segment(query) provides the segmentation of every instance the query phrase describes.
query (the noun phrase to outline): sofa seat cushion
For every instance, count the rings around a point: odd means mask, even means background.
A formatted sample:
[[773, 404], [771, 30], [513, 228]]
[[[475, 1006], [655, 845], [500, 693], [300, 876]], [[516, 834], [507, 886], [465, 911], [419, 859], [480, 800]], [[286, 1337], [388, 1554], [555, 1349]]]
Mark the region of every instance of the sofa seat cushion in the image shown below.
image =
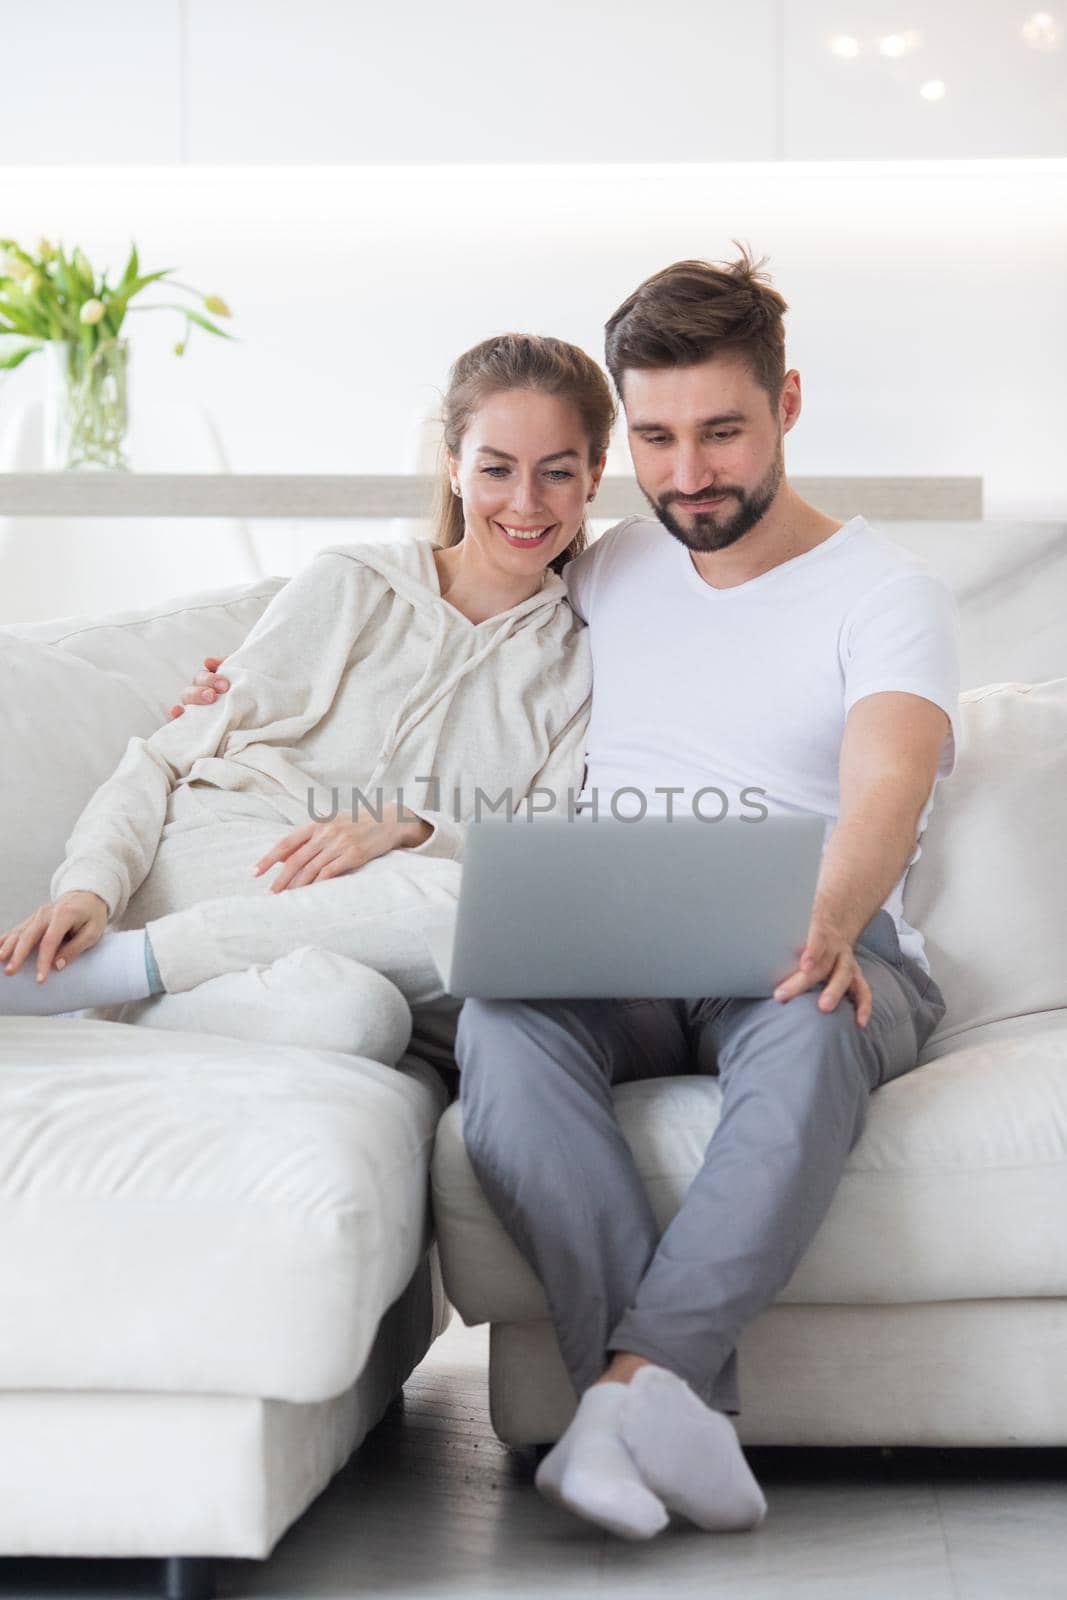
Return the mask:
[[[873, 1094], [866, 1123], [823, 1224], [779, 1300], [799, 1304], [868, 1304], [1067, 1295], [1067, 1016], [1028, 1020], [1014, 1036], [996, 1024], [989, 1040], [978, 1027], [942, 1054]], [[462, 1108], [457, 1102], [440, 1119], [432, 1170], [433, 1197], [447, 1294], [467, 1322], [520, 1322], [547, 1318], [547, 1305], [536, 1277], [487, 1206], [462, 1144]], [[695, 1075], [627, 1083], [613, 1091], [617, 1112], [662, 1231], [677, 1211], [719, 1120], [721, 1095], [717, 1077]]]
[[402, 1292], [429, 1244], [427, 1185], [429, 1157], [441, 1102], [421, 1076], [350, 1055], [138, 1027], [86, 1018], [0, 1018], [0, 1236], [5, 1244], [0, 1282], [0, 1389], [80, 1389], [252, 1395], [301, 1403], [323, 1401], [350, 1388], [365, 1364], [383, 1314]]

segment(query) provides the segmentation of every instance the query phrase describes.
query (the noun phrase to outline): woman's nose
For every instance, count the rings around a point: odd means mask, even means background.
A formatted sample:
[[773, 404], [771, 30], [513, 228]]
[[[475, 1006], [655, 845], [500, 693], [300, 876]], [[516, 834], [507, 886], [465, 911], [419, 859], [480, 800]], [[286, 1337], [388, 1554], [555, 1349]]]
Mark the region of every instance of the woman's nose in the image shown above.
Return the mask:
[[540, 505], [539, 488], [533, 481], [520, 481], [515, 487], [512, 497], [512, 502], [515, 512], [526, 514], [537, 510]]

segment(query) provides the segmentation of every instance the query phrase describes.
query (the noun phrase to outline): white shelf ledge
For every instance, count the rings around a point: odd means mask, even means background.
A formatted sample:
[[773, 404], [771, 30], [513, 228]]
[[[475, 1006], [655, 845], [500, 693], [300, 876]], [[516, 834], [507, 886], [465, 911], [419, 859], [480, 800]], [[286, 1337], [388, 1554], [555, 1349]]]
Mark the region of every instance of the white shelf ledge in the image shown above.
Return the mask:
[[[214, 475], [117, 473], [86, 470], [37, 473], [0, 473], [0, 516], [188, 518], [219, 517], [294, 519], [424, 518], [430, 514], [435, 480], [430, 476], [298, 475]], [[844, 518], [857, 514], [880, 520], [980, 520], [982, 516], [982, 479], [977, 477], [802, 477], [789, 480], [801, 495], [831, 515]], [[604, 479], [592, 511], [596, 517], [613, 519], [648, 511], [647, 503], [633, 480], [617, 476]]]

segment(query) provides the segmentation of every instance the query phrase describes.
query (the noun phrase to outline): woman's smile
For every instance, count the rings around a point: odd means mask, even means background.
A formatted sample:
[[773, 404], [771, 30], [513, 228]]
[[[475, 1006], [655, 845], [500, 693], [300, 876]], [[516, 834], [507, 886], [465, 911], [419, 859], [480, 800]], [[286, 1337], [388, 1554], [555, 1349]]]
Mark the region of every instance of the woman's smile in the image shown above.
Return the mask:
[[516, 548], [528, 548], [540, 546], [552, 538], [558, 526], [558, 523], [533, 525], [526, 527], [519, 525], [509, 525], [494, 520], [493, 525], [502, 535], [508, 544]]

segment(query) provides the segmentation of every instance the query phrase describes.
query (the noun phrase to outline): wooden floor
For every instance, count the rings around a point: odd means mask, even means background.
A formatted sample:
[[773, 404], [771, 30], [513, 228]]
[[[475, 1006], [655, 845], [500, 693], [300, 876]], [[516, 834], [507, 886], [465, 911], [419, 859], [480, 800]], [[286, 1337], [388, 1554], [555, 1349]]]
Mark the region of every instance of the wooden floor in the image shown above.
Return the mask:
[[[486, 1329], [466, 1330], [456, 1317], [389, 1415], [265, 1563], [229, 1561], [220, 1564], [220, 1595], [288, 1600], [463, 1600], [470, 1595], [515, 1600], [574, 1600], [591, 1595], [616, 1600], [936, 1600], [1067, 1600], [1067, 1452], [996, 1452], [751, 1451], [749, 1457], [769, 1499], [769, 1517], [757, 1533], [714, 1537], [678, 1524], [647, 1545], [621, 1542], [543, 1503], [530, 1482], [532, 1462], [501, 1447], [491, 1432], [485, 1394]], [[157, 1567], [147, 1562], [0, 1561], [0, 1594], [31, 1600], [65, 1600], [87, 1596], [134, 1600], [156, 1595]]]

